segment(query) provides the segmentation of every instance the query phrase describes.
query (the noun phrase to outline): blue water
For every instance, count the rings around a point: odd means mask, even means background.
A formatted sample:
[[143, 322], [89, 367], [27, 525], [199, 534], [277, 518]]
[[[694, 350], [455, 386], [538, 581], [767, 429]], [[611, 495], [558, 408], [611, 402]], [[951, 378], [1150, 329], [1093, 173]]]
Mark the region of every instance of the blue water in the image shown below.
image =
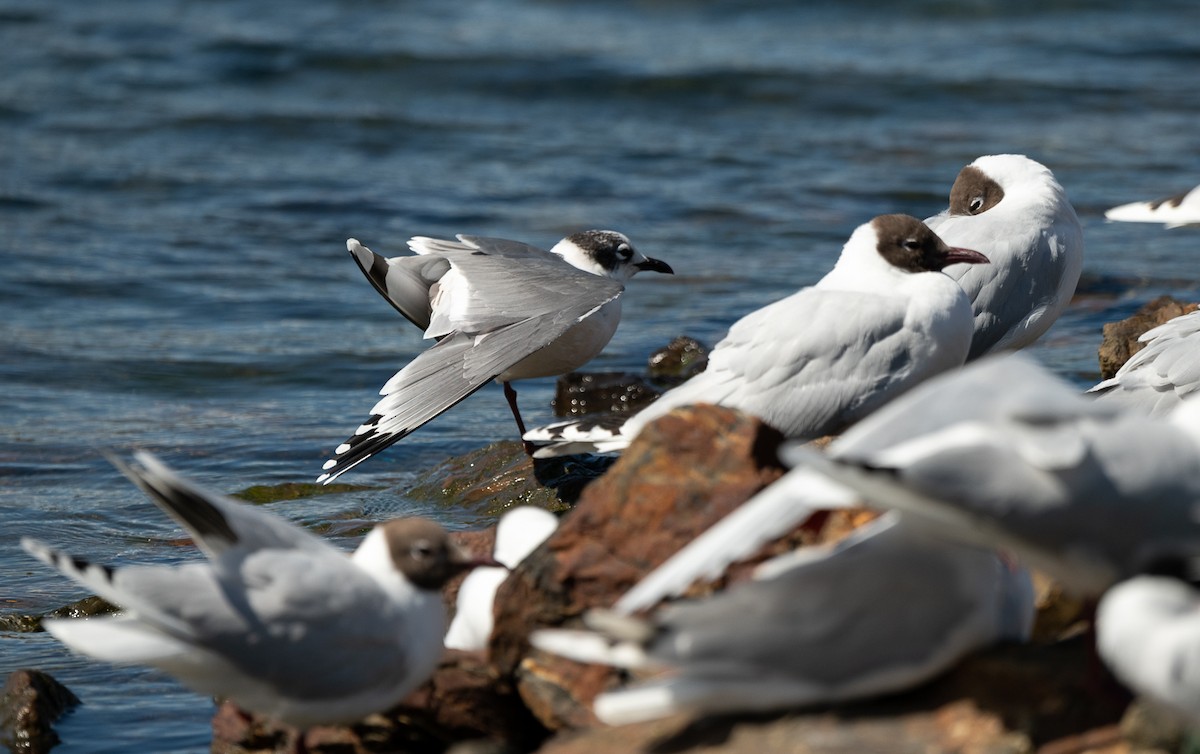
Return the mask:
[[[85, 594], [19, 552], [18, 536], [34, 534], [106, 562], [161, 562], [195, 556], [169, 542], [179, 533], [106, 463], [99, 451], [144, 447], [219, 490], [313, 478], [327, 455], [364, 417], [379, 386], [425, 344], [364, 282], [343, 248], [351, 234], [380, 252], [397, 253], [409, 235], [487, 234], [548, 245], [573, 230], [604, 226], [627, 232], [643, 252], [670, 261], [676, 277], [642, 275], [629, 287], [625, 323], [595, 368], [637, 368], [649, 352], [680, 332], [714, 343], [735, 318], [819, 278], [853, 227], [884, 211], [930, 216], [943, 206], [956, 171], [982, 153], [1025, 152], [1050, 166], [1067, 189], [1085, 226], [1087, 286], [1035, 352], [1081, 386], [1095, 380], [1100, 327], [1163, 292], [1195, 300], [1200, 234], [1102, 221], [1108, 205], [1171, 194], [1200, 183], [1200, 5], [1190, 2], [772, 2], [477, 0], [316, 1], [0, 0], [0, 565], [2, 610], [37, 613]], [[113, 669], [68, 655], [45, 635], [0, 634], [0, 676], [25, 665], [47, 669], [86, 702], [60, 725], [63, 752], [207, 751], [211, 705], [152, 672]], [[394, 488], [271, 505], [280, 514], [308, 523], [422, 513], [459, 527], [472, 523], [452, 509], [427, 510], [394, 492], [411, 471], [513, 432], [499, 390], [488, 389], [346, 477], [348, 481]], [[550, 380], [521, 390], [529, 420], [549, 417]]]

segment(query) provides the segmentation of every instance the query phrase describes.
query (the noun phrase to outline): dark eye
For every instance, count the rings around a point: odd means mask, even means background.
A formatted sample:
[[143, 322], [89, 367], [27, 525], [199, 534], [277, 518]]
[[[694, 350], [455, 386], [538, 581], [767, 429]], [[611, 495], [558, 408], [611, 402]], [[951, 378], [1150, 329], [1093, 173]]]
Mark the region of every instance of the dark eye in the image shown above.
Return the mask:
[[422, 560], [432, 557], [434, 553], [434, 549], [430, 543], [425, 541], [421, 541], [413, 544], [410, 550], [410, 556], [417, 560]]
[[911, 251], [915, 251], [921, 249], [921, 245], [919, 241], [913, 238], [909, 238], [902, 242], [902, 246], [906, 249]]
[[984, 200], [983, 196], [976, 196], [969, 202], [968, 209], [972, 214], [977, 213], [981, 210], [984, 204]]
[[627, 260], [631, 258], [633, 254], [633, 250], [628, 244], [622, 243], [617, 247], [616, 252], [619, 257], [623, 260]]

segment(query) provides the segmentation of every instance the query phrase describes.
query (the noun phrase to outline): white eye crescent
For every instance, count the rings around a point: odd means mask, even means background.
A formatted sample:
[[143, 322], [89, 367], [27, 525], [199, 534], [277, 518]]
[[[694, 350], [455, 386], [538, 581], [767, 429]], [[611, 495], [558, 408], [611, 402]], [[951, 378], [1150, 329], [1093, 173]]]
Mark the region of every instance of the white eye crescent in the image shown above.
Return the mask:
[[632, 249], [627, 243], [621, 243], [616, 250], [617, 255], [623, 260], [627, 260], [632, 257], [633, 253]]
[[982, 196], [975, 196], [970, 202], [968, 206], [970, 212], [975, 213], [980, 211], [984, 204], [984, 200]]

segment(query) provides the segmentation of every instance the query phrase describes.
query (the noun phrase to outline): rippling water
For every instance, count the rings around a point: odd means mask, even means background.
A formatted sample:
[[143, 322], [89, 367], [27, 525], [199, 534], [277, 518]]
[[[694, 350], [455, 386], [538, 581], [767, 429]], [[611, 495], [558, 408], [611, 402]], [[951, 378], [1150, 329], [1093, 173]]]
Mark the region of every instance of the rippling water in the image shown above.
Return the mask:
[[[1103, 222], [1102, 209], [1124, 201], [1162, 196], [1199, 184], [1200, 7], [1190, 2], [781, 2], [384, 0], [191, 3], [178, 0], [0, 0], [0, 409], [0, 567], [5, 575], [4, 610], [47, 610], [84, 594], [19, 552], [17, 537], [32, 533], [109, 562], [166, 561], [192, 556], [169, 545], [176, 532], [98, 453], [142, 446], [220, 490], [312, 478], [329, 452], [364, 416], [384, 380], [424, 345], [365, 282], [343, 249], [350, 234], [381, 252], [397, 253], [411, 234], [485, 233], [549, 245], [566, 233], [588, 227], [616, 227], [679, 272], [675, 277], [641, 276], [629, 287], [625, 323], [596, 368], [637, 368], [648, 352], [681, 331], [713, 343], [738, 316], [818, 279], [855, 225], [886, 211], [927, 216], [942, 208], [957, 170], [982, 153], [1025, 152], [1052, 167], [1079, 210], [1087, 244], [1084, 293], [1035, 351], [1081, 386], [1095, 379], [1099, 327], [1161, 293], [1196, 299], [1197, 233]], [[86, 702], [61, 725], [62, 751], [202, 751], [209, 741], [209, 704], [150, 671], [112, 669], [67, 655], [44, 635], [0, 634], [0, 675], [23, 665], [47, 669]], [[445, 456], [512, 434], [500, 391], [489, 389], [347, 476], [347, 481], [391, 484]], [[454, 510], [424, 510], [384, 489], [272, 505], [282, 515], [312, 523], [344, 516], [375, 520], [414, 510], [462, 526]], [[544, 380], [521, 391], [530, 419], [546, 418], [552, 384]]]

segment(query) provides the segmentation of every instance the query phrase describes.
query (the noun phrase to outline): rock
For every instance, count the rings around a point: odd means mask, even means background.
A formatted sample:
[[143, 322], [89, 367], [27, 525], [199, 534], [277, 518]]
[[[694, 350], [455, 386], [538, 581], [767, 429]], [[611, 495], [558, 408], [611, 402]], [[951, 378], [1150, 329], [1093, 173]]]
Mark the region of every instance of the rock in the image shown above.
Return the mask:
[[568, 661], [539, 653], [530, 654], [526, 636], [536, 627], [563, 625], [590, 607], [607, 606], [678, 549], [783, 473], [776, 455], [782, 436], [756, 419], [713, 405], [678, 409], [648, 426], [605, 476], [586, 488], [575, 508], [546, 543], [517, 568], [497, 592], [497, 620], [489, 650], [498, 677], [518, 676], [517, 690], [541, 722], [552, 729], [589, 723], [591, 698], [616, 678], [608, 669], [583, 670]]
[[660, 391], [639, 375], [627, 372], [573, 372], [558, 377], [553, 405], [554, 414], [559, 417], [574, 417], [602, 413], [626, 414], [634, 412], [650, 404], [660, 395]]
[[1108, 323], [1103, 326], [1103, 341], [1098, 350], [1099, 365], [1102, 379], [1107, 379], [1113, 376], [1130, 357], [1144, 346], [1136, 338], [1156, 326], [1176, 317], [1196, 310], [1200, 305], [1195, 303], [1184, 304], [1168, 296], [1162, 296], [1144, 305], [1138, 312], [1119, 322]]
[[574, 372], [558, 377], [553, 405], [556, 417], [573, 417], [602, 413], [625, 414], [639, 410], [655, 400], [664, 388], [670, 388], [703, 371], [707, 365], [707, 350], [698, 340], [685, 336], [678, 336], [666, 346], [655, 351], [649, 358], [646, 376], [628, 372]]
[[1121, 734], [1138, 750], [1144, 752], [1169, 752], [1180, 751], [1188, 732], [1185, 724], [1179, 715], [1145, 699], [1137, 699], [1127, 710], [1120, 723]]
[[377, 489], [369, 486], [341, 483], [321, 484], [305, 482], [289, 482], [272, 485], [254, 485], [238, 492], [232, 493], [231, 496], [251, 503], [260, 504], [285, 500], [292, 500], [301, 498], [363, 490]]
[[508, 439], [447, 460], [420, 476], [405, 495], [413, 499], [429, 501], [445, 507], [453, 507], [457, 513], [474, 513], [480, 526], [492, 524], [508, 508], [519, 505], [532, 505], [552, 511], [566, 510], [578, 497], [583, 488], [611, 465], [612, 459], [568, 457], [552, 459], [530, 459], [518, 441]]
[[[303, 733], [305, 749], [313, 754], [382, 754], [386, 752], [405, 752], [409, 754], [438, 754], [455, 742], [469, 740], [526, 752], [536, 747], [547, 734], [521, 703], [511, 685], [495, 677], [484, 658], [472, 653], [448, 651], [433, 677], [392, 710], [382, 714], [376, 714], [353, 726], [316, 726]], [[249, 754], [259, 752], [294, 751], [299, 731], [242, 711], [229, 701], [220, 706], [213, 720], [213, 754]]]
[[48, 674], [35, 670], [21, 669], [13, 672], [9, 675], [0, 694], [0, 743], [13, 752], [32, 754], [47, 752], [60, 741], [52, 727], [53, 723], [66, 712], [80, 703], [75, 695]]
[[708, 349], [696, 339], [686, 336], [678, 336], [666, 346], [656, 351], [650, 356], [648, 364], [648, 375], [657, 384], [671, 386], [681, 383], [706, 369], [708, 362]]
[[914, 691], [869, 701], [809, 711], [693, 720], [680, 716], [649, 723], [612, 728], [600, 727], [558, 735], [547, 742], [538, 754], [567, 754], [704, 751], [708, 754], [792, 754], [841, 754], [845, 752], [886, 752], [890, 754], [1027, 754], [1037, 750], [1043, 754], [1093, 751], [1130, 752], [1115, 724], [1120, 718], [1124, 700], [1106, 698], [1089, 687], [1088, 647], [1084, 637], [1051, 645], [1001, 647], [970, 657], [954, 671]]

